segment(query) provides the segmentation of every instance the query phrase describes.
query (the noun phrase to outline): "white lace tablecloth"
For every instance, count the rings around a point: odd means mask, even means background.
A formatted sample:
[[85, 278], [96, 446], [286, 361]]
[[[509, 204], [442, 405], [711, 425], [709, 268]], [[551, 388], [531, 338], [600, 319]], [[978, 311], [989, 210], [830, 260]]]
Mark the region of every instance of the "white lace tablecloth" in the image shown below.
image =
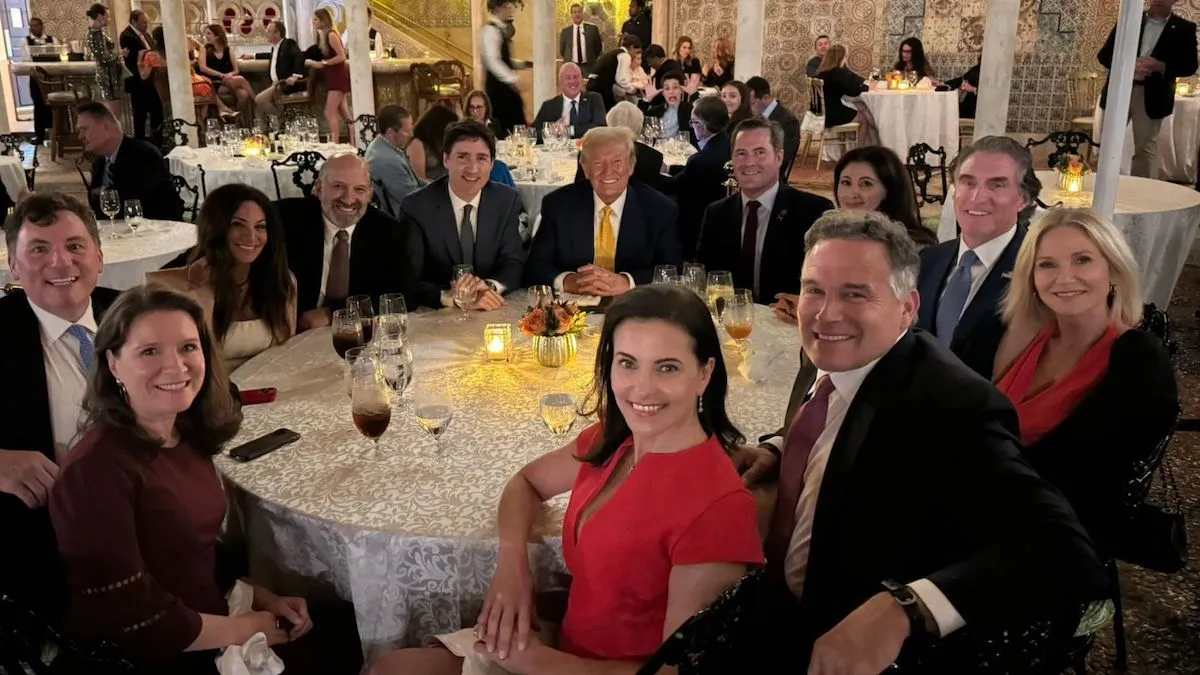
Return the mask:
[[[1113, 223], [1124, 233], [1138, 264], [1145, 302], [1151, 302], [1162, 308], [1168, 305], [1175, 285], [1191, 250], [1200, 222], [1200, 193], [1190, 188], [1162, 181], [1120, 175]], [[1057, 172], [1040, 170], [1037, 175], [1043, 186], [1040, 197], [1045, 204], [1053, 206], [1060, 202], [1065, 206], [1086, 207], [1091, 205], [1095, 175], [1085, 176], [1084, 193], [1065, 193], [1057, 187]], [[954, 213], [954, 191], [952, 185], [939, 222], [938, 241], [947, 241], [956, 237], [956, 219]]]
[[28, 186], [21, 158], [11, 155], [0, 155], [0, 180], [11, 198], [15, 201]]
[[[957, 155], [959, 143], [958, 91], [939, 92], [928, 90], [885, 91], [871, 90], [862, 94], [861, 99], [873, 115], [877, 125], [882, 145], [891, 149], [905, 162], [909, 148], [917, 143], [925, 142], [935, 149], [941, 147], [945, 149], [948, 161]], [[929, 162], [935, 161], [931, 155]]]
[[[202, 190], [201, 199], [214, 189], [227, 184], [242, 183], [257, 188], [273, 200], [278, 196], [270, 165], [271, 159], [281, 160], [285, 157], [261, 158], [227, 157], [215, 148], [196, 148], [181, 146], [172, 150], [167, 157], [171, 172], [182, 177], [192, 186]], [[280, 167], [275, 170], [278, 175], [279, 190], [283, 198], [303, 196], [300, 190], [293, 182], [292, 177], [295, 167]], [[310, 147], [327, 158], [336, 154], [357, 153], [356, 147], [346, 144], [320, 144]], [[203, 183], [201, 177], [200, 166], [204, 169]]]
[[[1157, 140], [1156, 160], [1157, 178], [1161, 180], [1195, 185], [1198, 177], [1197, 161], [1200, 154], [1200, 96], [1176, 96], [1173, 114], [1163, 119]], [[1130, 175], [1134, 144], [1131, 124], [1127, 125], [1121, 168], [1122, 175]], [[1095, 121], [1092, 130], [1092, 138], [1100, 143], [1103, 111], [1096, 105], [1094, 117]]]
[[[388, 458], [378, 463], [364, 458], [368, 443], [353, 426], [340, 363], [332, 349], [329, 329], [307, 332], [246, 362], [232, 377], [241, 388], [277, 387], [278, 399], [272, 404], [245, 407], [242, 431], [231, 447], [285, 426], [302, 434], [301, 441], [245, 465], [221, 456], [217, 461], [251, 545], [253, 574], [275, 583], [318, 579], [354, 605], [365, 653], [373, 655], [473, 624], [494, 573], [498, 548], [496, 514], [503, 486], [524, 464], [565, 442], [551, 437], [539, 419], [538, 400], [549, 377], [562, 378], [552, 389], [582, 396], [590, 382], [601, 317], [592, 315], [575, 363], [559, 371], [538, 366], [516, 326], [525, 299], [510, 297], [507, 309], [458, 322], [454, 311], [411, 313], [408, 331], [413, 345], [416, 389], [435, 386], [449, 392], [456, 412], [439, 453], [418, 427], [411, 413], [396, 411], [381, 443]], [[778, 321], [765, 306], [759, 308], [750, 347], [776, 360], [761, 367], [767, 381], [755, 385], [734, 372], [729, 403], [732, 420], [748, 436], [771, 432], [780, 424], [798, 365], [796, 326]], [[547, 588], [553, 573], [562, 571], [561, 524], [568, 498], [554, 498], [541, 512], [530, 548], [538, 588]], [[515, 362], [507, 364], [483, 363], [483, 327], [488, 322], [513, 322]], [[586, 425], [579, 419], [568, 439]]]
[[[124, 221], [100, 221], [101, 237], [101, 247], [104, 259], [104, 267], [98, 282], [100, 286], [121, 290], [125, 290], [143, 284], [145, 272], [157, 269], [196, 244], [196, 228], [192, 223], [157, 220], [147, 220], [140, 226], [136, 235], [130, 232]], [[0, 284], [12, 281], [4, 243], [0, 240]]]

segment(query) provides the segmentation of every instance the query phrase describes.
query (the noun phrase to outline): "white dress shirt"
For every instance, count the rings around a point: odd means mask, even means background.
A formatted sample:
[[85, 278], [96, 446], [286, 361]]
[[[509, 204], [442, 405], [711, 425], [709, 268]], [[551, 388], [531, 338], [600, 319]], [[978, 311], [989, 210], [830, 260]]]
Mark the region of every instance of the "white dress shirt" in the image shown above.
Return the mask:
[[[479, 208], [482, 191], [476, 194], [471, 201], [463, 201], [453, 190], [448, 188], [455, 222], [455, 233], [457, 238], [463, 217], [465, 207], [469, 205], [472, 207], [469, 222], [473, 239], [477, 237]], [[448, 307], [454, 306], [453, 290], [444, 290], [440, 295], [443, 306]], [[506, 291], [506, 287], [493, 279], [484, 280], [494, 288], [496, 292], [502, 294]]]
[[973, 249], [969, 249], [960, 238], [959, 243], [959, 249], [954, 265], [951, 269], [951, 275], [968, 250], [973, 250], [979, 260], [971, 268], [971, 287], [966, 301], [963, 306], [963, 313], [972, 301], [986, 279], [988, 274], [997, 261], [1016, 234], [1016, 226], [991, 240]]
[[772, 187], [755, 199], [748, 198], [745, 194], [741, 192], [742, 204], [742, 223], [739, 240], [744, 242], [748, 212], [747, 204], [751, 201], [758, 201], [760, 205], [757, 215], [757, 226], [755, 242], [753, 292], [757, 296], [759, 291], [761, 272], [761, 258], [773, 207], [780, 185], [777, 181]]
[[1139, 45], [1139, 57], [1143, 57], [1150, 56], [1162, 34], [1169, 19], [1169, 16], [1164, 18], [1158, 19], [1146, 15]]
[[508, 66], [501, 57], [501, 48], [504, 40], [503, 35], [503, 22], [493, 18], [490, 23], [483, 28], [482, 37], [482, 60], [486, 69], [495, 77], [508, 84], [516, 84], [519, 79], [515, 71]]
[[[76, 439], [82, 415], [82, 401], [87, 388], [87, 374], [83, 368], [79, 341], [66, 332], [74, 324], [44, 310], [30, 301], [30, 305], [39, 323], [47, 386], [46, 395], [49, 400], [55, 459], [60, 465]], [[76, 323], [87, 329], [94, 339], [97, 328], [90, 300], [87, 309]]]
[[661, 119], [664, 138], [670, 138], [676, 136], [680, 132], [679, 105], [674, 106], [668, 106], [664, 111]]
[[617, 55], [617, 68], [615, 78], [615, 87], [620, 92], [613, 92], [618, 94], [618, 98], [632, 94], [634, 92], [631, 65], [632, 58], [628, 51], [623, 48]]
[[276, 72], [276, 68], [279, 50], [279, 45], [276, 44], [271, 46], [269, 69], [270, 78], [272, 83], [275, 83], [279, 80]]
[[778, 106], [778, 99], [773, 99], [771, 103], [762, 111], [761, 117], [765, 119], [769, 119], [771, 114], [772, 114]]
[[[817, 372], [817, 380], [828, 374], [834, 388], [830, 396], [825, 427], [812, 447], [804, 477], [804, 483], [796, 507], [796, 526], [789, 544], [784, 563], [785, 580], [790, 590], [798, 597], [802, 595], [809, 559], [812, 531], [820, 489], [831, 451], [852, 402], [863, 382], [880, 359], [877, 359], [857, 369], [838, 373]], [[909, 584], [913, 591], [921, 600], [934, 618], [941, 636], [946, 636], [965, 625], [965, 621], [941, 591], [928, 579], [920, 579]]]
[[587, 52], [586, 34], [583, 30], [583, 23], [572, 25], [572, 42], [573, 62], [581, 65], [584, 61], [584, 56]]
[[[621, 220], [628, 192], [627, 188], [618, 198], [608, 205], [612, 212], [610, 219], [613, 230], [614, 241], [619, 243]], [[601, 225], [603, 209], [605, 205], [602, 199], [593, 192], [594, 218], [593, 243], [599, 234]], [[563, 281], [567, 275], [576, 272], [572, 271], [560, 273], [553, 281], [553, 289], [556, 294], [561, 294], [563, 290]], [[620, 273], [628, 280], [630, 289], [636, 286], [633, 277], [627, 273]], [[615, 262], [615, 250], [614, 252], [614, 264]]]
[[[328, 219], [323, 217], [324, 227], [324, 240], [322, 270], [318, 303], [319, 307], [324, 305], [327, 280], [329, 272], [333, 248], [336, 234], [339, 228]], [[352, 239], [356, 224], [344, 229], [348, 235], [348, 253], [352, 253]]]

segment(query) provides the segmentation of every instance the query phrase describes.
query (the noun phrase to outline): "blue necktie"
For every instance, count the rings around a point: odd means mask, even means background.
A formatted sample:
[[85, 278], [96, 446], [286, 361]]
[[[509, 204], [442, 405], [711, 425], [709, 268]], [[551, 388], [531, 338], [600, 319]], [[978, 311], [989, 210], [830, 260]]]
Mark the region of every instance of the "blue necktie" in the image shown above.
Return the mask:
[[935, 321], [936, 337], [941, 344], [949, 346], [960, 318], [966, 305], [972, 284], [971, 269], [979, 260], [974, 251], [968, 250], [963, 255], [958, 265], [948, 280], [943, 294], [938, 304]]
[[80, 355], [82, 364], [85, 374], [89, 373], [92, 367], [94, 361], [95, 353], [94, 343], [89, 331], [84, 327], [78, 324], [73, 324], [68, 328], [66, 332], [75, 338], [79, 342]]
[[569, 115], [569, 122], [570, 126], [574, 127], [578, 127], [578, 115], [577, 102], [574, 100], [572, 100]]

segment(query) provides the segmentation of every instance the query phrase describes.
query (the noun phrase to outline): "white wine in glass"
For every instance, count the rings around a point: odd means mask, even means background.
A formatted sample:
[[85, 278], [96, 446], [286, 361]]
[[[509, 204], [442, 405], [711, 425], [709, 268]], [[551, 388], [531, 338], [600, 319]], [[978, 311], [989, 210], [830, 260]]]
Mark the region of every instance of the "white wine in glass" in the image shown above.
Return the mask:
[[540, 402], [540, 409], [541, 419], [554, 436], [562, 436], [569, 432], [574, 424], [577, 415], [575, 398], [568, 393], [549, 393], [542, 396]]
[[718, 323], [722, 322], [723, 315], [725, 310], [733, 300], [734, 292], [732, 273], [724, 271], [713, 271], [708, 274], [706, 293], [708, 305], [711, 313]]
[[418, 424], [422, 430], [440, 444], [441, 438], [448, 430], [453, 418], [453, 408], [447, 404], [425, 404], [416, 407], [415, 413]]

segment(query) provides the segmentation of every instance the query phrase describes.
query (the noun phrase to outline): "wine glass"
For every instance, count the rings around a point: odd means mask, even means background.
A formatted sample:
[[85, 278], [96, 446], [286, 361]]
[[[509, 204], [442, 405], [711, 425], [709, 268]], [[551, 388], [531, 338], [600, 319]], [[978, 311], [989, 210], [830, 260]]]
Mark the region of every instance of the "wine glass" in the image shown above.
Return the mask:
[[707, 303], [714, 318], [718, 324], [722, 323], [723, 312], [733, 298], [734, 292], [732, 272], [726, 271], [713, 271], [708, 273], [706, 288]]
[[360, 356], [351, 368], [352, 388], [352, 402], [351, 407], [354, 424], [363, 435], [372, 441], [372, 459], [379, 460], [383, 458], [379, 448], [379, 439], [390, 425], [391, 411], [389, 390], [383, 379], [379, 362], [376, 358]]
[[383, 379], [394, 395], [394, 401], [398, 407], [403, 407], [402, 398], [413, 377], [413, 358], [411, 350], [400, 340], [380, 340], [376, 346], [376, 354], [381, 364]]
[[370, 297], [366, 295], [349, 296], [346, 300], [346, 309], [352, 312], [358, 316], [362, 324], [363, 344], [371, 344], [373, 335], [373, 326], [374, 312]]
[[541, 419], [553, 436], [558, 437], [566, 435], [573, 426], [577, 416], [577, 402], [574, 396], [569, 393], [554, 391], [541, 394], [539, 407]]
[[143, 209], [140, 200], [136, 199], [129, 199], [124, 202], [124, 213], [126, 221], [135, 236], [139, 228], [143, 221]]
[[679, 277], [677, 267], [673, 265], [659, 265], [654, 268], [652, 278], [652, 283], [671, 283]]
[[705, 266], [699, 263], [685, 263], [682, 276], [685, 287], [697, 294], [702, 299], [706, 299], [706, 286], [707, 278]]
[[380, 296], [379, 301], [379, 315], [394, 315], [398, 316], [401, 323], [402, 331], [402, 338], [406, 337], [407, 333], [407, 325], [408, 313], [403, 293], [388, 293]]
[[347, 352], [354, 347], [360, 347], [364, 345], [362, 323], [358, 315], [350, 310], [343, 309], [333, 311], [332, 322], [332, 340], [335, 351], [340, 358], [345, 358]]
[[375, 342], [382, 344], [393, 342], [403, 342], [405, 338], [405, 320], [403, 315], [399, 314], [381, 314], [375, 317], [373, 335]]
[[343, 378], [347, 397], [352, 397], [353, 391], [352, 385], [353, 379], [353, 369], [358, 360], [365, 354], [370, 359], [371, 354], [368, 347], [362, 346], [357, 346], [347, 350], [343, 358]]
[[458, 321], [463, 321], [467, 320], [471, 306], [475, 301], [477, 294], [476, 288], [464, 282], [460, 284], [460, 279], [474, 275], [473, 266], [462, 264], [453, 266], [452, 273], [452, 285], [454, 302], [462, 311]]
[[552, 303], [554, 298], [552, 286], [547, 285], [537, 285], [529, 287], [529, 302], [532, 307], [543, 307]]
[[440, 452], [442, 436], [448, 431], [454, 415], [454, 409], [449, 397], [437, 389], [421, 387], [417, 390], [414, 412], [418, 424], [423, 431], [435, 440], [436, 447]]
[[724, 310], [722, 319], [725, 330], [734, 341], [740, 353], [744, 356], [746, 352], [746, 341], [753, 329], [754, 313], [755, 309], [752, 290], [747, 289], [735, 289], [731, 300]]
[[100, 197], [101, 210], [107, 217], [110, 222], [110, 227], [112, 226], [112, 222], [116, 215], [120, 212], [121, 206], [121, 202], [119, 194], [114, 188], [106, 187], [101, 190]]
[[210, 148], [219, 146], [221, 141], [221, 124], [219, 119], [210, 117], [206, 119], [205, 132], [205, 146]]

